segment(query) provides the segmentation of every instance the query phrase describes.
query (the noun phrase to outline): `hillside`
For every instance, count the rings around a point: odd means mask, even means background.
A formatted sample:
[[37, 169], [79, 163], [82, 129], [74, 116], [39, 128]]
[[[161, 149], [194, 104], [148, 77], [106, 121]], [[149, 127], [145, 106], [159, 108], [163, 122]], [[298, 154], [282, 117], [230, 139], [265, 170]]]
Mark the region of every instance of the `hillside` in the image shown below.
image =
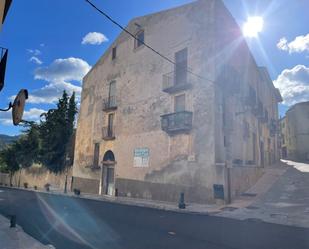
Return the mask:
[[7, 145], [17, 140], [18, 138], [18, 136], [12, 136], [1, 134], [0, 135], [0, 150]]

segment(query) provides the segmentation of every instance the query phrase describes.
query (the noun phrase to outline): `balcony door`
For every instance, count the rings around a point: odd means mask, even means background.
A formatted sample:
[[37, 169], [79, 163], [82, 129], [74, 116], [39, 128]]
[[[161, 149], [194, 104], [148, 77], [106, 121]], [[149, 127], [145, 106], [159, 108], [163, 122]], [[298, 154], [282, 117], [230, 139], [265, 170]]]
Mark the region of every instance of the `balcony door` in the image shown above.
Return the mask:
[[175, 80], [174, 84], [177, 85], [183, 85], [187, 83], [187, 73], [188, 67], [187, 58], [188, 52], [187, 48], [185, 48], [175, 53]]
[[172, 120], [172, 125], [175, 127], [181, 127], [185, 120], [185, 116], [183, 115], [185, 110], [185, 94], [180, 94], [182, 95], [175, 96], [174, 99], [174, 111], [176, 114]]
[[174, 99], [174, 112], [180, 112], [185, 111], [185, 94], [180, 94], [182, 95], [175, 96]]
[[108, 113], [108, 122], [107, 133], [108, 137], [113, 137], [113, 133], [114, 117], [114, 113], [110, 113], [109, 115]]

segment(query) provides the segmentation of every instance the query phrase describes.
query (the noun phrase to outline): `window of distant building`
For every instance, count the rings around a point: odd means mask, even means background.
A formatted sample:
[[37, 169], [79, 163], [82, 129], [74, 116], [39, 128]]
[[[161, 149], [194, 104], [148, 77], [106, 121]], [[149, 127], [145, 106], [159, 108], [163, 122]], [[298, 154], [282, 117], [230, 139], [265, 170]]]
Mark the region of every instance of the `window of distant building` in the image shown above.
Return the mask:
[[112, 60], [116, 59], [117, 53], [117, 47], [116, 46], [112, 48]]
[[133, 47], [137, 48], [142, 46], [143, 44], [144, 46], [144, 40], [145, 36], [144, 35], [144, 30], [141, 30], [137, 32], [135, 36], [136, 37], [135, 42], [135, 46]]

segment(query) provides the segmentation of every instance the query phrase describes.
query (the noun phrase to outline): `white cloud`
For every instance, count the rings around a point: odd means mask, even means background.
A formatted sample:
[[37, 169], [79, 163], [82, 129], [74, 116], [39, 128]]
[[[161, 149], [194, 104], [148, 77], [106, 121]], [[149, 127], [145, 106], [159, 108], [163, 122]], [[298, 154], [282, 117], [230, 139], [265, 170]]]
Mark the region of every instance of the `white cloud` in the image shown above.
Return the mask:
[[285, 37], [281, 38], [277, 44], [278, 49], [285, 51], [287, 51], [290, 53], [294, 53], [309, 52], [309, 34], [308, 34], [304, 36], [297, 36], [293, 41], [289, 42], [288, 41]]
[[309, 99], [309, 67], [302, 65], [298, 65], [291, 69], [287, 69], [283, 70], [276, 80], [274, 80], [274, 85], [279, 88], [283, 98], [283, 103], [289, 106], [299, 102], [308, 101]]
[[82, 44], [100, 45], [101, 44], [104, 42], [108, 41], [108, 39], [104, 34], [97, 32], [89, 32], [88, 34], [84, 36], [82, 40]]
[[29, 99], [26, 101], [29, 103], [53, 103], [57, 101], [61, 96], [64, 90], [69, 94], [71, 94], [75, 92], [78, 99], [81, 93], [81, 87], [72, 84], [67, 82], [53, 82], [41, 88], [29, 92]]
[[90, 69], [91, 68], [89, 64], [85, 61], [79, 58], [69, 57], [71, 58], [61, 59], [57, 59], [52, 62], [49, 66], [37, 68], [35, 71], [35, 79], [39, 79], [47, 81], [55, 82], [60, 81], [81, 81], [84, 76]]
[[44, 87], [30, 91], [29, 92], [29, 98], [26, 102], [33, 103], [55, 103], [62, 94], [64, 90], [70, 95], [74, 91], [76, 94], [77, 99], [79, 99], [81, 93], [81, 89], [80, 85], [75, 85], [71, 81], [80, 83], [87, 72], [90, 70], [91, 66], [85, 61], [79, 58], [70, 57], [65, 59], [57, 59], [52, 62], [49, 66], [44, 67], [40, 67], [35, 70], [35, 74], [34, 78], [48, 82]]
[[288, 42], [286, 38], [284, 37], [282, 38], [281, 38], [277, 44], [277, 48], [281, 50], [287, 51], [288, 50], [288, 46], [287, 44]]
[[41, 51], [37, 49], [27, 49], [27, 50], [29, 53], [35, 55], [33, 56], [37, 56], [41, 54]]
[[0, 112], [0, 124], [5, 125], [11, 125], [13, 124], [12, 119], [12, 115], [10, 111], [8, 112]]
[[45, 112], [46, 112], [46, 110], [35, 108], [30, 108], [29, 111], [25, 111], [23, 115], [23, 119], [27, 121], [39, 121], [40, 119], [40, 115]]
[[[27, 111], [24, 111], [23, 118], [23, 120], [30, 121], [36, 121], [36, 122], [40, 120], [40, 115], [45, 112], [46, 112], [45, 110], [36, 108], [31, 108]], [[0, 112], [0, 124], [5, 125], [13, 125], [11, 112]]]
[[40, 65], [43, 63], [38, 57], [34, 56], [32, 56], [29, 60], [29, 61], [34, 63]]

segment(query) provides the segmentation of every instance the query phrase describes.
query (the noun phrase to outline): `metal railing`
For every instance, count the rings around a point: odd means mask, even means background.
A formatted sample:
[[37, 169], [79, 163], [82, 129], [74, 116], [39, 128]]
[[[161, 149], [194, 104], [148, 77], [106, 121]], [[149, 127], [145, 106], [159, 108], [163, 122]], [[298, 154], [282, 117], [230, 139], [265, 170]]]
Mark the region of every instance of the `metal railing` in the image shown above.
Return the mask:
[[161, 126], [162, 130], [168, 133], [174, 133], [189, 132], [192, 128], [192, 119], [193, 113], [188, 111], [180, 111], [182, 112], [178, 112], [162, 115], [161, 118]]
[[185, 69], [182, 73], [182, 71], [174, 71], [163, 75], [163, 78], [162, 91], [169, 93], [177, 92], [178, 91], [185, 90], [191, 87], [192, 87], [191, 81], [189, 75]]
[[117, 104], [116, 97], [114, 96], [110, 96], [104, 99], [103, 100], [103, 109], [104, 111], [108, 110], [112, 110], [117, 108]]
[[102, 136], [103, 140], [111, 140], [115, 139], [115, 134], [114, 127], [106, 126], [108, 127], [103, 127], [102, 132]]

